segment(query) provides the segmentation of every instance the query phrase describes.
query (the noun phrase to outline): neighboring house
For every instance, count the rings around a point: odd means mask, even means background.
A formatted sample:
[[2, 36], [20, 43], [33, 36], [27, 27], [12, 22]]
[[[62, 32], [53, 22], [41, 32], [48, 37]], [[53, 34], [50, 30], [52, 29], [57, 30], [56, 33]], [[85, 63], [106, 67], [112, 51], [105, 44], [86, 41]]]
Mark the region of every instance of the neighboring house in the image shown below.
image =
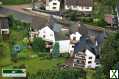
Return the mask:
[[91, 12], [93, 9], [93, 1], [91, 0], [65, 0], [64, 3], [65, 1], [64, 7], [65, 5], [65, 10], [69, 10], [69, 9], [78, 11], [83, 12]]
[[45, 10], [53, 12], [58, 12], [62, 10], [74, 10], [82, 12], [86, 14], [88, 14], [92, 12], [93, 8], [93, 0], [38, 0], [36, 1], [34, 0], [33, 5], [33, 10], [34, 8], [38, 10], [39, 8], [41, 10], [45, 8]]
[[0, 16], [0, 34], [3, 35], [8, 35], [9, 33], [9, 21], [7, 16], [1, 15]]
[[60, 0], [46, 0], [46, 10], [53, 11], [60, 11]]
[[79, 32], [76, 32], [70, 35], [70, 39], [72, 43], [77, 43], [80, 39], [81, 35], [82, 36]]
[[112, 15], [105, 15], [105, 21], [110, 27], [115, 28], [118, 26], [118, 18], [116, 16]]
[[88, 31], [86, 26], [85, 26], [80, 22], [76, 22], [78, 23], [72, 23], [72, 26], [70, 26], [70, 48], [69, 52], [71, 57], [73, 56], [74, 51], [74, 47], [77, 42], [79, 42], [81, 37], [87, 35]]
[[80, 37], [83, 36], [78, 32], [74, 32], [76, 33], [70, 34], [70, 51], [69, 49], [70, 56], [72, 56], [74, 52], [74, 47], [77, 42], [80, 41]]
[[91, 68], [95, 68], [96, 66], [96, 58], [98, 54], [97, 50], [98, 52], [98, 48], [96, 47], [98, 47], [96, 39], [94, 43], [94, 40], [93, 40], [88, 37], [83, 36], [79, 39], [81, 40], [77, 43], [76, 44], [74, 48], [74, 56], [73, 63], [73, 67], [80, 67]]
[[96, 66], [95, 60], [96, 58], [94, 54], [90, 51], [87, 49], [81, 52], [76, 53], [74, 57], [75, 57], [73, 61], [73, 67], [80, 67], [91, 68], [95, 68]]
[[55, 42], [55, 38], [54, 33], [52, 30], [53, 29], [51, 29], [47, 26], [45, 27], [40, 30], [39, 31], [38, 37], [44, 38], [43, 39], [43, 40], [51, 42]]
[[33, 7], [33, 9], [45, 9], [45, 2], [46, 4], [45, 0], [34, 0], [32, 1]]
[[[32, 30], [30, 33], [30, 38], [32, 41], [34, 37], [40, 37], [44, 39], [45, 41], [50, 42], [50, 46], [52, 42], [52, 44], [56, 42], [54, 41], [62, 41], [67, 40], [67, 36], [66, 35], [68, 34], [68, 30], [67, 29], [63, 29], [63, 25], [57, 22], [56, 18], [55, 20], [52, 16], [47, 18], [40, 17], [36, 17], [32, 19], [36, 21], [32, 23], [32, 27], [33, 25]], [[47, 44], [49, 44], [48, 42]], [[51, 45], [50, 47], [52, 47]], [[41, 20], [43, 21], [40, 21]]]

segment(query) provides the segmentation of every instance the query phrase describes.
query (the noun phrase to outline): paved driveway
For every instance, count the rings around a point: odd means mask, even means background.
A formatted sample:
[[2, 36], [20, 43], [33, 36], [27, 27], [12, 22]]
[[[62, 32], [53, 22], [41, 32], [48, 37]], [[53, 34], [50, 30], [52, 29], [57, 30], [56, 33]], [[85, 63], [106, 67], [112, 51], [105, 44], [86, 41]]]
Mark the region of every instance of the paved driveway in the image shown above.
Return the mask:
[[0, 8], [0, 14], [4, 14], [8, 15], [13, 14], [14, 15], [16, 19], [21, 20], [27, 22], [31, 22], [32, 20], [32, 15], [30, 15], [20, 12], [10, 9], [6, 8]]

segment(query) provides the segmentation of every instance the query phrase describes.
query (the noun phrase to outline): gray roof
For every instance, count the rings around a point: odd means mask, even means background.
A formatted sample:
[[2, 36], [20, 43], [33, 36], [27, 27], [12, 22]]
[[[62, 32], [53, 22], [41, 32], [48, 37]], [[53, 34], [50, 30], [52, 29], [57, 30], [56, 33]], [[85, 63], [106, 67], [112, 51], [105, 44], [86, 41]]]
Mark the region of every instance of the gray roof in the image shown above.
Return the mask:
[[[88, 29], [83, 23], [79, 22], [75, 23], [72, 23], [70, 27], [70, 33], [73, 33], [78, 32], [83, 35], [87, 35], [88, 33]], [[80, 24], [80, 25], [79, 26], [79, 24]]]
[[33, 20], [32, 24], [32, 28], [35, 30], [38, 30], [46, 26], [50, 27], [54, 32], [55, 34], [56, 41], [59, 40], [63, 40], [67, 39], [67, 36], [66, 35], [70, 33], [68, 32], [66, 32], [61, 30], [62, 28], [63, 26], [64, 28], [64, 25], [60, 23], [57, 19], [53, 18], [53, 16], [48, 17], [36, 16], [38, 17], [33, 17], [33, 19], [31, 20]]
[[62, 31], [61, 29], [65, 26], [62, 24], [56, 19], [51, 16], [48, 26], [54, 31], [55, 35], [55, 39], [56, 41], [59, 40], [66, 40], [68, 38], [67, 35], [68, 34], [70, 33], [66, 31]]
[[2, 16], [0, 16], [0, 29], [8, 29], [9, 27], [9, 22], [8, 17]]
[[83, 36], [79, 39], [81, 40], [77, 43], [76, 44], [74, 48], [74, 52], [77, 53], [80, 51], [81, 52], [85, 52], [86, 49], [90, 50], [90, 51], [96, 55], [98, 55], [97, 49], [95, 43], [94, 43], [89, 39], [88, 38], [88, 37]]
[[101, 45], [106, 37], [107, 37], [107, 33], [103, 31], [97, 31], [93, 29], [88, 29], [88, 36], [95, 36], [97, 41], [99, 45]]
[[[103, 32], [98, 32], [94, 30], [88, 29], [88, 36], [83, 36], [81, 37], [79, 42], [75, 44], [74, 51], [76, 53], [78, 53], [80, 51], [81, 52], [85, 52], [86, 49], [90, 50], [91, 52], [95, 54], [98, 59], [100, 55], [100, 47], [102, 44], [104, 40], [107, 36], [106, 32], [102, 31]], [[98, 46], [95, 45], [95, 44], [97, 40]], [[95, 37], [95, 38], [94, 39], [94, 37]]]
[[86, 7], [92, 6], [92, 2], [94, 1], [91, 0], [65, 0], [65, 5], [72, 6], [70, 5], [77, 6], [88, 6]]
[[36, 30], [38, 30], [46, 26], [46, 23], [47, 25], [49, 21], [49, 17], [39, 16], [33, 16], [32, 19], [32, 24], [31, 24], [33, 29]]

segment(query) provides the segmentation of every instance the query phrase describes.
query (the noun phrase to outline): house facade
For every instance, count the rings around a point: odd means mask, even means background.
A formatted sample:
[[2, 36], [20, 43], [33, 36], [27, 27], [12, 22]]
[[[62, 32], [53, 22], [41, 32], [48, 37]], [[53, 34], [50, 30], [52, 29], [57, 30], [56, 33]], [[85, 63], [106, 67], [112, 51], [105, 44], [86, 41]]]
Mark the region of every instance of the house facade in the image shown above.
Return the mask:
[[58, 40], [60, 53], [69, 53], [70, 47], [69, 48], [70, 44], [70, 40], [60, 40], [59, 42]]
[[73, 63], [73, 67], [81, 67], [90, 68], [94, 68], [98, 65], [96, 64], [98, 59], [97, 60], [98, 52], [98, 47], [97, 40], [95, 40], [94, 36], [89, 36], [91, 37], [87, 36], [82, 36], [81, 38], [80, 36], [80, 41], [75, 44], [74, 49], [74, 53], [73, 58], [74, 56]]
[[91, 68], [95, 68], [96, 66], [96, 61], [95, 63], [96, 57], [92, 52], [87, 49], [85, 51], [79, 52], [76, 54], [75, 54], [73, 62], [73, 67], [80, 67]]
[[39, 37], [40, 37], [44, 40], [46, 41], [55, 42], [55, 39], [54, 32], [47, 26], [45, 27], [40, 30], [39, 29], [38, 36]]
[[94, 1], [90, 0], [65, 0], [65, 5], [64, 3], [65, 9], [66, 10], [74, 10], [82, 12], [91, 12], [93, 9], [92, 2]]
[[60, 11], [60, 1], [58, 0], [46, 0], [46, 10], [53, 11]]
[[1, 15], [0, 16], [0, 31], [1, 35], [8, 35], [9, 33], [9, 21], [7, 16]]
[[89, 13], [92, 12], [93, 8], [93, 0], [39, 0], [36, 2], [34, 2], [33, 8], [39, 9], [43, 9], [44, 6], [45, 10], [49, 11], [53, 11], [56, 12], [62, 10], [60, 9], [65, 10], [76, 10], [77, 11]]
[[72, 56], [74, 52], [74, 47], [77, 42], [80, 41], [80, 37], [82, 36], [79, 32], [75, 32], [75, 33], [70, 34], [70, 51], [69, 49], [70, 56]]

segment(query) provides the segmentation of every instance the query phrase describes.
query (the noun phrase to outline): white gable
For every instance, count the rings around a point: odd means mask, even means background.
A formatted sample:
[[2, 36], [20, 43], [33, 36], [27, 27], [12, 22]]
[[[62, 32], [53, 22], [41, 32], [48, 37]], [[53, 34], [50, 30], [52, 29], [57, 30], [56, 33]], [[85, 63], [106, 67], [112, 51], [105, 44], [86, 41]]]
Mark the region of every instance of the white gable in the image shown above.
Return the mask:
[[[86, 53], [86, 57], [85, 68], [91, 67], [89, 68], [95, 68], [96, 66], [95, 60], [96, 58], [94, 54], [90, 51], [88, 49], [84, 52]], [[91, 58], [91, 59], [88, 58], [92, 57]], [[89, 62], [90, 62], [90, 63], [89, 64]]]
[[37, 35], [47, 41], [55, 42], [55, 39], [54, 32], [47, 26], [45, 27], [40, 30], [39, 31], [39, 35]]
[[86, 56], [91, 56], [95, 57], [95, 56], [92, 52], [87, 49], [85, 52]]
[[81, 36], [83, 36], [78, 32], [76, 32], [70, 35], [70, 38], [72, 41], [74, 37], [76, 37], [76, 41], [79, 41]]

